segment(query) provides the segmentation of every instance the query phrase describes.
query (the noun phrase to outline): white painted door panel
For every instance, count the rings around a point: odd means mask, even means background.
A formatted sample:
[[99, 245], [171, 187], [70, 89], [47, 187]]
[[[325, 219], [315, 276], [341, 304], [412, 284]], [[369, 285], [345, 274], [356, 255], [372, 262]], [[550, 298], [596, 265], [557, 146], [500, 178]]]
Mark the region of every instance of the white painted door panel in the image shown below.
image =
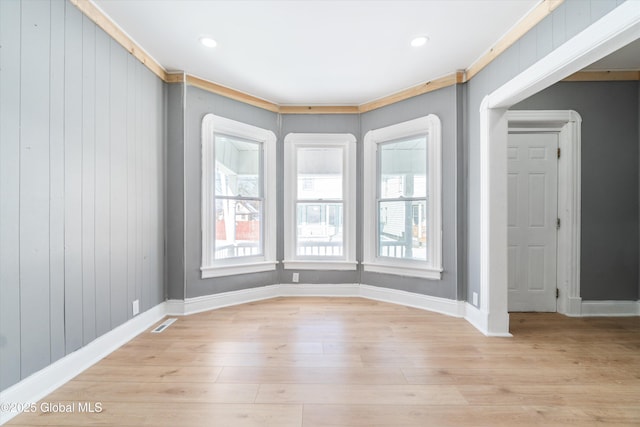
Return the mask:
[[508, 144], [508, 175], [507, 179], [508, 197], [508, 311], [539, 311], [556, 312], [557, 208], [557, 161], [558, 133], [510, 133]]

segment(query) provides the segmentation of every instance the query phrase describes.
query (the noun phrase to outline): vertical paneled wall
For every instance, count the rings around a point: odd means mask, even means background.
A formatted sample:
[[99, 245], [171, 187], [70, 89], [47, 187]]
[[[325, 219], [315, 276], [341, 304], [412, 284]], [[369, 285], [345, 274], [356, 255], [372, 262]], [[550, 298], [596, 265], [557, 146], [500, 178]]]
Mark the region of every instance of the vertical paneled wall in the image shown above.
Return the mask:
[[142, 312], [164, 300], [163, 270], [164, 225], [164, 154], [164, 83], [153, 74], [69, 3], [63, 0], [1, 0], [0, 9], [0, 389], [4, 389], [132, 318], [132, 301], [139, 298]]

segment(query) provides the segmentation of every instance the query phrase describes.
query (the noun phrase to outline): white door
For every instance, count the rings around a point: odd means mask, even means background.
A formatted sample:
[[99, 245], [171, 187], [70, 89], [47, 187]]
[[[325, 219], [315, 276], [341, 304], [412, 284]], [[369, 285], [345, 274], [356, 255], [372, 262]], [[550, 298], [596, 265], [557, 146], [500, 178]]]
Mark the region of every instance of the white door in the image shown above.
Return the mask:
[[556, 305], [557, 216], [557, 183], [558, 133], [550, 132], [527, 133], [521, 132], [510, 132], [508, 144], [508, 311], [529, 311], [556, 312]]

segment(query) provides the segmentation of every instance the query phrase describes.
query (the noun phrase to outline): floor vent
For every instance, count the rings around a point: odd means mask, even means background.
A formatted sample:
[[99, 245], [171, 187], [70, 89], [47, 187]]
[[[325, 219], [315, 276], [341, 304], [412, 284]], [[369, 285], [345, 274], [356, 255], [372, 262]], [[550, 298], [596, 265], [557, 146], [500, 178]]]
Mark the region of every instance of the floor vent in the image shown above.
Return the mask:
[[175, 318], [169, 318], [152, 330], [151, 333], [161, 333], [173, 323], [178, 319]]

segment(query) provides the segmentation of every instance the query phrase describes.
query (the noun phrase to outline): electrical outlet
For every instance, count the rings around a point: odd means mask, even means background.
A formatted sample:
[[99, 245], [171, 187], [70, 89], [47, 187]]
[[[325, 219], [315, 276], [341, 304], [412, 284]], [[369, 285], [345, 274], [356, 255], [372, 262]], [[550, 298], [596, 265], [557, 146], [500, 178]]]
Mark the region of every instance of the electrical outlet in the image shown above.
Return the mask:
[[140, 310], [139, 307], [139, 300], [134, 300], [132, 303], [132, 308], [133, 316], [134, 316], [138, 315]]
[[295, 283], [298, 283], [299, 281], [299, 273], [295, 272], [297, 273], [293, 273], [292, 277], [292, 281]]
[[478, 294], [477, 292], [473, 292], [472, 297], [472, 301], [473, 305], [477, 307], [478, 305]]

